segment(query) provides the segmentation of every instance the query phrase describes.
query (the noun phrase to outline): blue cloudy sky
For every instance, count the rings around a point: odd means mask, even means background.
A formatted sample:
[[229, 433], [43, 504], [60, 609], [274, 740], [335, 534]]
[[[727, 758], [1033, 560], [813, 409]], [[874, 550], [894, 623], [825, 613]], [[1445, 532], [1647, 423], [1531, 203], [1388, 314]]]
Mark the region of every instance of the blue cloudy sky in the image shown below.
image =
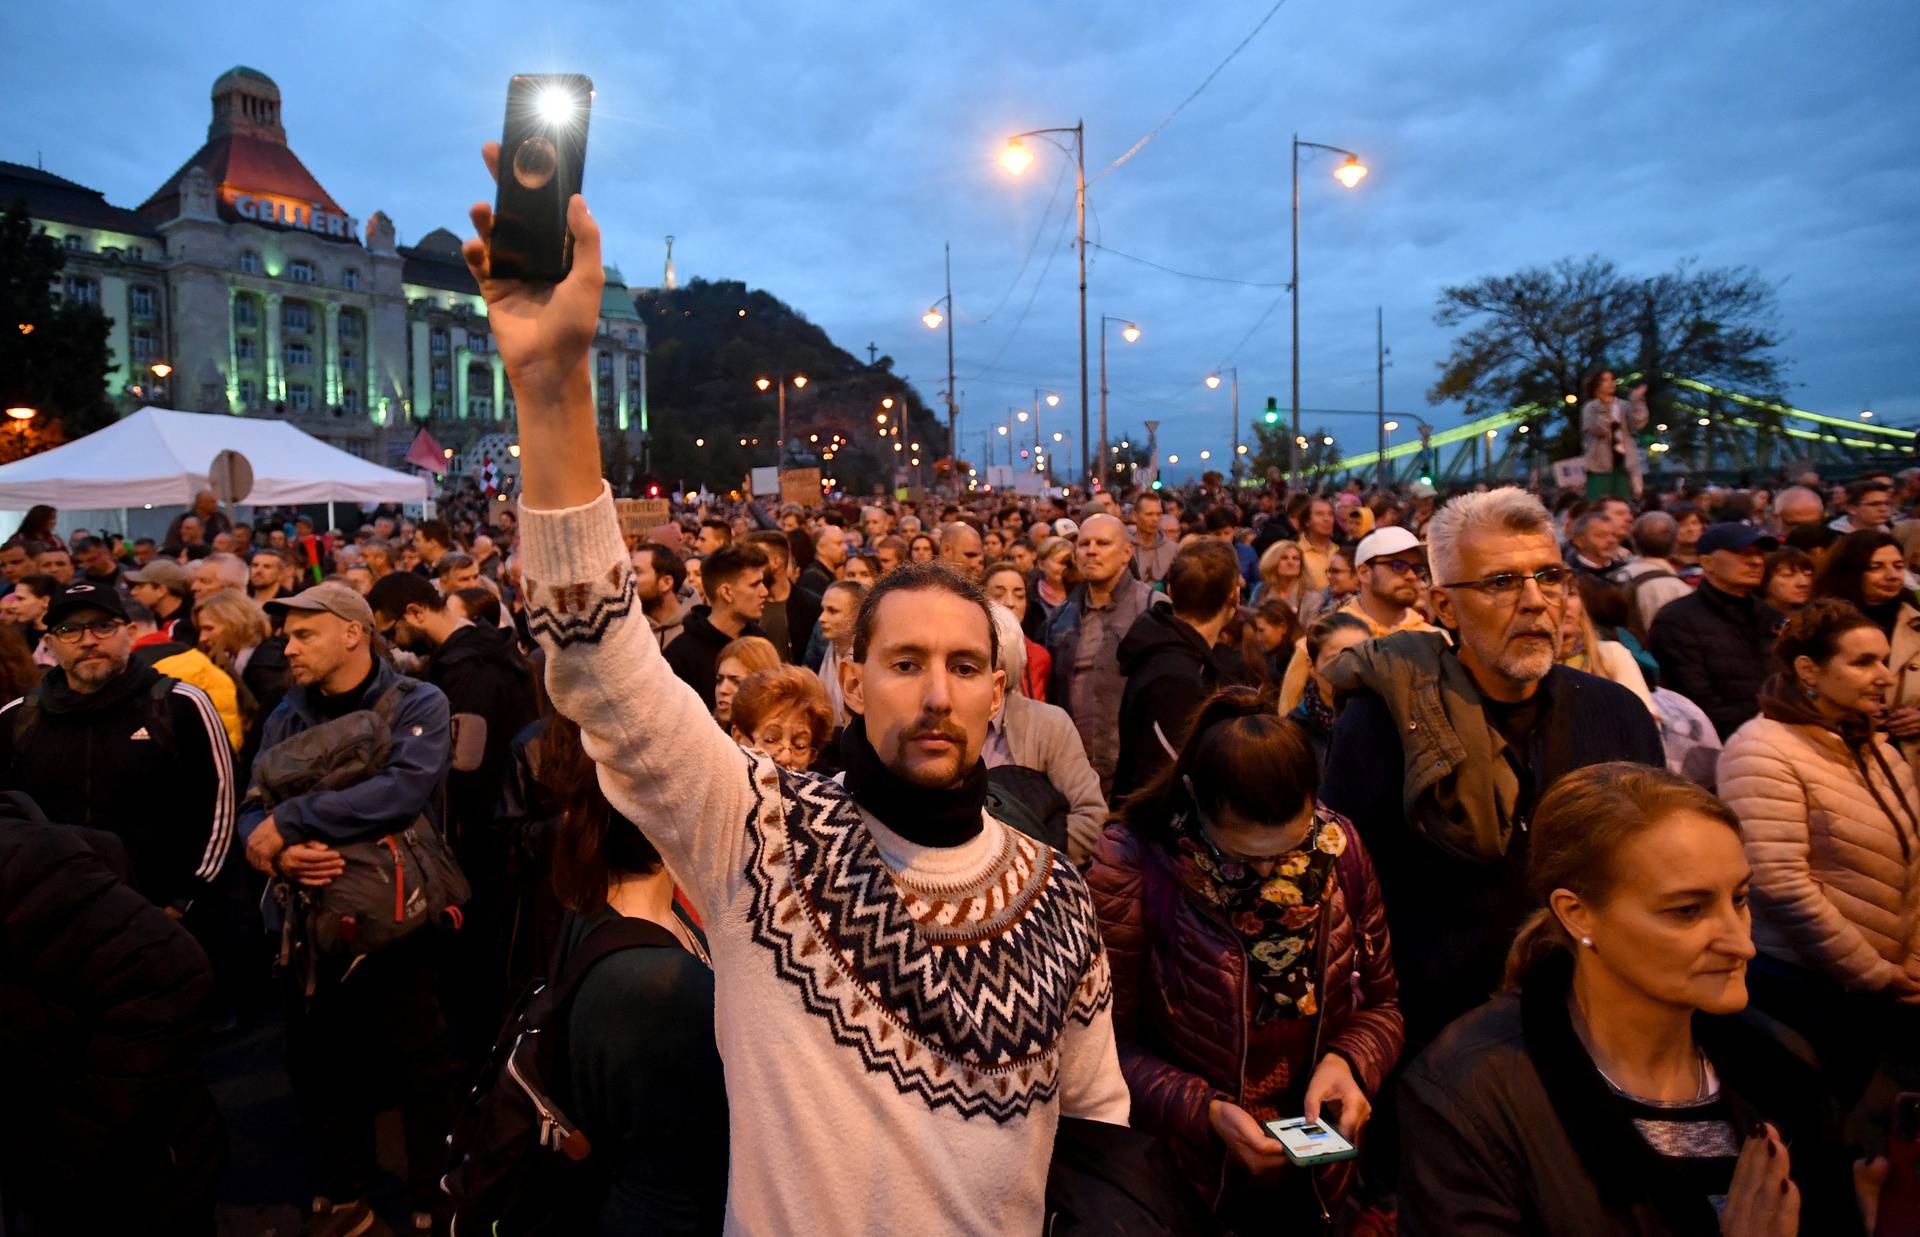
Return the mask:
[[[598, 86], [586, 185], [615, 261], [635, 284], [656, 282], [668, 232], [681, 277], [739, 278], [788, 300], [857, 354], [872, 340], [933, 402], [945, 378], [944, 338], [918, 322], [941, 288], [941, 244], [952, 241], [963, 431], [969, 441], [1041, 386], [1066, 396], [1049, 426], [1079, 418], [1070, 174], [1051, 150], [1019, 181], [993, 162], [1008, 132], [1085, 120], [1093, 240], [1168, 267], [1270, 287], [1182, 279], [1094, 249], [1089, 311], [1137, 319], [1145, 335], [1130, 348], [1113, 338], [1110, 421], [1116, 435], [1158, 417], [1165, 450], [1225, 452], [1228, 397], [1201, 384], [1216, 364], [1240, 367], [1243, 415], [1287, 389], [1288, 135], [1360, 150], [1374, 173], [1350, 194], [1316, 161], [1303, 168], [1303, 405], [1312, 410], [1374, 407], [1374, 306], [1383, 307], [1391, 357], [1387, 407], [1452, 422], [1424, 400], [1449, 339], [1430, 319], [1443, 285], [1593, 251], [1649, 273], [1686, 259], [1753, 266], [1779, 282], [1793, 399], [1816, 410], [1920, 424], [1920, 157], [1920, 7], [1907, 0], [1818, 5], [1759, 0], [1728, 4], [1289, 0], [1204, 93], [1126, 164], [1105, 169], [1168, 114], [1268, 12], [1273, 0], [1211, 0], [1198, 4], [859, 4], [403, 3], [252, 6], [100, 0], [79, 17], [24, 3], [0, 10], [0, 63], [11, 89], [0, 119], [0, 158], [34, 162], [136, 205], [203, 139], [211, 81], [234, 63], [254, 65], [279, 81], [292, 146], [353, 215], [389, 212], [407, 243], [436, 226], [464, 227], [464, 205], [489, 191], [474, 148], [497, 133], [506, 78], [515, 71], [586, 71]], [[1356, 451], [1371, 447], [1371, 419], [1312, 415]]]

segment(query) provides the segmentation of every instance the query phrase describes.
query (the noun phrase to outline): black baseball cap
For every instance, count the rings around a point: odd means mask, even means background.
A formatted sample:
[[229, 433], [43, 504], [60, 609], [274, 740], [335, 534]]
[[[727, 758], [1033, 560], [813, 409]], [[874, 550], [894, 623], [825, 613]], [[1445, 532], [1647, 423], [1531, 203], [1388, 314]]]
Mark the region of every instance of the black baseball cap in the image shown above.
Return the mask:
[[1719, 550], [1744, 551], [1753, 547], [1769, 552], [1779, 547], [1779, 540], [1764, 529], [1738, 522], [1723, 522], [1711, 525], [1703, 531], [1697, 545], [1697, 553], [1703, 555]]
[[117, 588], [110, 584], [98, 584], [82, 580], [70, 584], [58, 593], [49, 604], [44, 621], [50, 628], [69, 614], [87, 609], [97, 609], [123, 621], [127, 619], [125, 607]]

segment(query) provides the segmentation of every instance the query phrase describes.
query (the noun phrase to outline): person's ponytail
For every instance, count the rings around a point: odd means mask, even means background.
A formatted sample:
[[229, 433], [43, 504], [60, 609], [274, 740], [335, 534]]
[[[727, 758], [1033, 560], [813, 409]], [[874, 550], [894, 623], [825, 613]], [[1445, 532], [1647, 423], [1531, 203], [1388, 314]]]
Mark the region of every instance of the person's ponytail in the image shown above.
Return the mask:
[[1508, 953], [1502, 987], [1510, 989], [1519, 987], [1525, 976], [1541, 963], [1558, 954], [1571, 954], [1573, 949], [1572, 939], [1550, 909], [1543, 908], [1532, 913], [1522, 924]]
[[1727, 806], [1703, 787], [1665, 769], [1628, 762], [1611, 762], [1582, 768], [1561, 778], [1541, 800], [1530, 829], [1529, 886], [1539, 908], [1520, 927], [1508, 953], [1504, 982], [1508, 988], [1519, 986], [1533, 969], [1557, 954], [1575, 954], [1575, 941], [1549, 907], [1551, 896], [1558, 890], [1569, 890], [1590, 906], [1602, 905], [1612, 895], [1617, 878], [1614, 860], [1621, 848], [1646, 829], [1657, 827], [1679, 812], [1692, 812], [1717, 820], [1739, 833], [1739, 820]]

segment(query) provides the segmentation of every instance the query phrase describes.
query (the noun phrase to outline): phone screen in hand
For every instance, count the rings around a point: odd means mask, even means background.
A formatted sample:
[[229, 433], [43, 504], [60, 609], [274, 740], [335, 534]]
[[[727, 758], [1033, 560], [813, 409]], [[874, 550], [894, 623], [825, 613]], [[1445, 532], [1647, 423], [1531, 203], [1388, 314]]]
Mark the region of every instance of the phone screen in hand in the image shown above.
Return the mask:
[[1290, 1160], [1297, 1164], [1323, 1163], [1349, 1158], [1355, 1154], [1354, 1146], [1329, 1125], [1300, 1117], [1267, 1122], [1264, 1127], [1270, 1135], [1281, 1142]]
[[572, 237], [565, 218], [570, 197], [581, 191], [588, 126], [594, 92], [591, 79], [579, 74], [516, 75], [510, 82], [498, 167], [496, 204], [489, 253], [490, 274], [495, 278], [554, 284], [565, 278], [572, 265]]

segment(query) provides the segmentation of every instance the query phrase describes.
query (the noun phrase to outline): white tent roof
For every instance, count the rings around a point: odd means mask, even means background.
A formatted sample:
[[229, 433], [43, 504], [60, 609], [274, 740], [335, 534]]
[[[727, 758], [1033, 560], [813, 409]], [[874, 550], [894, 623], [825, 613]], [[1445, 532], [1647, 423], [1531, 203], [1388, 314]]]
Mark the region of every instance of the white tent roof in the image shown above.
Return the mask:
[[179, 412], [148, 406], [93, 434], [0, 468], [0, 508], [24, 509], [40, 502], [71, 509], [103, 510], [143, 505], [190, 505], [196, 493], [208, 487], [213, 458], [225, 448], [240, 451], [252, 466], [255, 485], [242, 502], [262, 506], [330, 502], [421, 502], [429, 496], [427, 478], [383, 468], [330, 445], [284, 422], [226, 415]]

